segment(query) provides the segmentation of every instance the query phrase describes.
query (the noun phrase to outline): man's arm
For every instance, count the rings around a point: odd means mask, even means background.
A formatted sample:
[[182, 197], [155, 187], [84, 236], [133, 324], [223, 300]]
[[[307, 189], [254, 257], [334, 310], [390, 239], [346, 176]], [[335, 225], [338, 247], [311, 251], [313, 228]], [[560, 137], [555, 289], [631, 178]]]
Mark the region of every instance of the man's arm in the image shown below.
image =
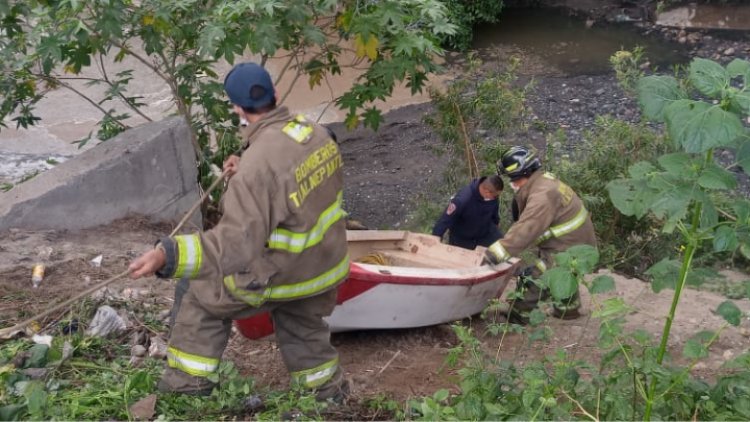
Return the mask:
[[[161, 238], [160, 243], [162, 251], [154, 250], [135, 260], [131, 266], [131, 277], [138, 277], [154, 271], [152, 267], [159, 264], [163, 255], [163, 264], [156, 269], [158, 276], [166, 278], [193, 278], [219, 279], [227, 275], [249, 270], [252, 262], [261, 258], [272, 227], [279, 223], [271, 217], [272, 203], [275, 199], [271, 171], [259, 170], [262, 165], [256, 159], [254, 163], [245, 163], [241, 161], [237, 174], [230, 180], [227, 191], [223, 199], [225, 211], [219, 223], [211, 230], [201, 233]], [[254, 265], [255, 269], [263, 265]]]
[[494, 263], [504, 262], [514, 256], [519, 256], [522, 251], [533, 245], [536, 240], [549, 228], [553, 221], [559, 206], [559, 198], [548, 191], [534, 194], [529, 197], [527, 204], [520, 216], [518, 221], [512, 225], [504, 237], [496, 242], [488, 248], [487, 254]]
[[440, 237], [444, 235], [446, 231], [452, 227], [461, 211], [463, 205], [459, 197], [453, 197], [441, 216], [435, 224], [432, 231], [433, 235]]

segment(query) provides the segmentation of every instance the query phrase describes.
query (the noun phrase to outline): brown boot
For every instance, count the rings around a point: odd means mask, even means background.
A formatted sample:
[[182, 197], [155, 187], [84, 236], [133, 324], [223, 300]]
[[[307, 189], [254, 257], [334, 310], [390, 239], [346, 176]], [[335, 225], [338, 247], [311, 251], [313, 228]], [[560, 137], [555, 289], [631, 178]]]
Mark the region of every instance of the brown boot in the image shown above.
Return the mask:
[[339, 369], [330, 381], [315, 390], [315, 397], [317, 401], [331, 401], [337, 404], [342, 404], [347, 399], [351, 392], [351, 388], [349, 382], [345, 379], [341, 370]]
[[193, 376], [174, 368], [168, 367], [164, 372], [157, 385], [157, 390], [166, 393], [177, 393], [198, 396], [209, 396], [212, 392], [216, 384], [203, 377]]
[[556, 307], [553, 307], [552, 314], [555, 318], [566, 320], [571, 320], [579, 318], [581, 315], [578, 309], [570, 309], [566, 310], [560, 309]]

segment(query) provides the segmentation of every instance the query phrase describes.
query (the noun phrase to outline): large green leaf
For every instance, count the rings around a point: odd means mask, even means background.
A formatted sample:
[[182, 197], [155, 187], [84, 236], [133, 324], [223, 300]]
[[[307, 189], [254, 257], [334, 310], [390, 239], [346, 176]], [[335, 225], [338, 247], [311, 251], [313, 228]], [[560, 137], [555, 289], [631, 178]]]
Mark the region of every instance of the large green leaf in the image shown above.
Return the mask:
[[722, 109], [718, 106], [699, 101], [685, 100], [677, 100], [665, 108], [665, 119], [670, 136], [675, 143], [689, 153], [701, 153], [711, 148], [731, 145], [745, 132], [738, 116]]
[[623, 298], [619, 297], [614, 297], [608, 299], [603, 302], [600, 309], [593, 312], [592, 316], [596, 318], [607, 318], [622, 315], [628, 312], [631, 308], [624, 302]]
[[645, 273], [651, 277], [652, 290], [657, 294], [665, 288], [674, 289], [677, 281], [679, 277], [680, 265], [678, 261], [667, 259], [663, 259], [649, 268]]
[[615, 290], [615, 283], [614, 279], [610, 276], [604, 275], [600, 275], [593, 279], [590, 290], [590, 293], [595, 294], [599, 294], [604, 293]]
[[648, 178], [654, 173], [658, 172], [658, 169], [650, 163], [646, 161], [641, 161], [632, 165], [628, 170], [628, 174], [633, 178]]
[[690, 359], [699, 359], [704, 358], [708, 356], [708, 350], [706, 346], [698, 341], [694, 339], [689, 339], [685, 344], [683, 351], [683, 357]]
[[700, 160], [694, 156], [683, 152], [661, 155], [658, 159], [659, 164], [671, 175], [690, 178], [697, 177], [698, 171], [702, 165], [702, 160]]
[[700, 359], [708, 356], [708, 346], [715, 335], [712, 331], [705, 330], [696, 334], [686, 342], [683, 352], [684, 356], [689, 359]]
[[725, 278], [725, 277], [712, 268], [706, 267], [700, 267], [696, 268], [691, 268], [687, 275], [686, 280], [686, 285], [697, 287], [703, 285], [706, 281], [713, 280], [720, 280]]
[[732, 208], [739, 224], [750, 224], [750, 201], [746, 200], [737, 200], [732, 204]]
[[680, 88], [678, 81], [673, 76], [662, 76], [652, 75], [640, 79], [637, 84], [638, 99], [644, 114], [648, 119], [659, 121], [663, 121], [663, 114], [664, 108], [676, 100], [687, 98], [687, 96]]
[[650, 181], [648, 185], [655, 193], [649, 207], [652, 213], [658, 218], [666, 220], [663, 231], [669, 233], [673, 231], [677, 223], [686, 217], [689, 211], [689, 207], [694, 197], [695, 192], [692, 186], [685, 181], [677, 179], [665, 173], [656, 176]]
[[655, 192], [647, 186], [647, 181], [642, 179], [619, 179], [608, 182], [607, 187], [610, 198], [614, 206], [623, 214], [629, 216], [634, 216], [641, 219], [649, 210], [649, 208], [656, 196]]
[[541, 277], [544, 283], [548, 285], [553, 298], [558, 301], [569, 299], [578, 289], [578, 283], [574, 276], [566, 268], [555, 267], [545, 272]]
[[730, 190], [736, 188], [736, 179], [735, 175], [714, 163], [709, 163], [698, 178], [699, 185], [707, 189], [721, 189]]
[[713, 242], [713, 247], [715, 252], [732, 251], [737, 248], [738, 244], [736, 233], [733, 227], [728, 226], [724, 225], [717, 228], [714, 233]]
[[715, 312], [724, 318], [724, 319], [732, 325], [737, 326], [741, 323], [742, 312], [733, 301], [728, 300], [721, 303]]
[[727, 71], [730, 78], [733, 78], [738, 76], [742, 76], [746, 85], [747, 85], [747, 82], [750, 82], [750, 64], [747, 60], [739, 59], [735, 59], [727, 65]]
[[728, 86], [729, 82], [729, 73], [718, 63], [708, 59], [696, 58], [691, 62], [689, 70], [689, 78], [692, 83], [702, 94], [714, 97], [718, 96], [724, 88]]
[[744, 90], [740, 91], [732, 89], [731, 101], [732, 105], [736, 108], [736, 111], [747, 114], [750, 113], [750, 92]]
[[579, 274], [588, 274], [593, 270], [599, 259], [599, 252], [595, 247], [588, 245], [577, 245], [568, 249], [564, 252], [560, 253], [555, 256], [555, 261], [560, 267], [569, 269]]
[[715, 205], [711, 196], [702, 191], [695, 191], [696, 201], [702, 203], [699, 227], [702, 229], [712, 230], [719, 222], [719, 215]]

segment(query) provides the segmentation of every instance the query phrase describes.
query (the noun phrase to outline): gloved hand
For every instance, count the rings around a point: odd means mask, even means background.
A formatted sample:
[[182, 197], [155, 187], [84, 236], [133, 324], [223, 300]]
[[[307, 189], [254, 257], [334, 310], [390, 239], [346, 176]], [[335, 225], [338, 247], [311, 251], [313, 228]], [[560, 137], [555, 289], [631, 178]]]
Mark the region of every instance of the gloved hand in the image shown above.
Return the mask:
[[486, 250], [484, 254], [484, 256], [481, 265], [497, 265], [501, 263], [501, 261], [497, 259], [497, 257], [488, 250]]

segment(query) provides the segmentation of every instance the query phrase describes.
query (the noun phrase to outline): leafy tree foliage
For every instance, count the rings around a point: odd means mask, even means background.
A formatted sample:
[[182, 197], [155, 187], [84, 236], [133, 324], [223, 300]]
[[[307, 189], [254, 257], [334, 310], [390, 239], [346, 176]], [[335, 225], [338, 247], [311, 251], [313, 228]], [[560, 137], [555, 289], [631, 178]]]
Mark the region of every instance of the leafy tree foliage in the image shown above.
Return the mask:
[[451, 48], [459, 50], [465, 50], [469, 48], [473, 37], [473, 26], [482, 23], [496, 23], [504, 6], [504, 2], [500, 0], [446, 0], [445, 3], [450, 20], [457, 25], [457, 29], [455, 33], [444, 37], [443, 43]]
[[[414, 93], [421, 91], [429, 74], [439, 69], [433, 58], [441, 53], [439, 38], [454, 34], [456, 26], [450, 23], [444, 5], [439, 0], [244, 0], [221, 2], [206, 0], [40, 0], [22, 1], [0, 0], [0, 86], [3, 92], [0, 104], [0, 118], [11, 116], [17, 127], [30, 127], [44, 117], [35, 114], [35, 105], [48, 93], [57, 89], [69, 89], [80, 95], [84, 95], [76, 86], [81, 80], [104, 88], [103, 98], [85, 98], [102, 113], [98, 137], [106, 140], [128, 127], [131, 116], [138, 115], [141, 121], [152, 119], [144, 111], [144, 99], [128, 92], [135, 82], [132, 70], [111, 71], [111, 64], [129, 58], [139, 61], [168, 87], [177, 110], [191, 125], [193, 145], [205, 171], [209, 162], [219, 163], [233, 148], [229, 122], [231, 118], [216, 68], [221, 61], [232, 63], [243, 55], [255, 54], [263, 65], [271, 57], [283, 57], [285, 61], [281, 74], [294, 71], [294, 81], [305, 78], [311, 87], [325, 83], [327, 75], [338, 74], [345, 66], [361, 69], [362, 73], [347, 92], [335, 100], [336, 104], [347, 113], [346, 121], [350, 128], [362, 123], [376, 129], [383, 118], [372, 102], [386, 99], [398, 83], [405, 82]], [[209, 147], [209, 139], [219, 139], [218, 151]], [[83, 70], [98, 70], [99, 77]], [[280, 93], [282, 102], [288, 93]]]

